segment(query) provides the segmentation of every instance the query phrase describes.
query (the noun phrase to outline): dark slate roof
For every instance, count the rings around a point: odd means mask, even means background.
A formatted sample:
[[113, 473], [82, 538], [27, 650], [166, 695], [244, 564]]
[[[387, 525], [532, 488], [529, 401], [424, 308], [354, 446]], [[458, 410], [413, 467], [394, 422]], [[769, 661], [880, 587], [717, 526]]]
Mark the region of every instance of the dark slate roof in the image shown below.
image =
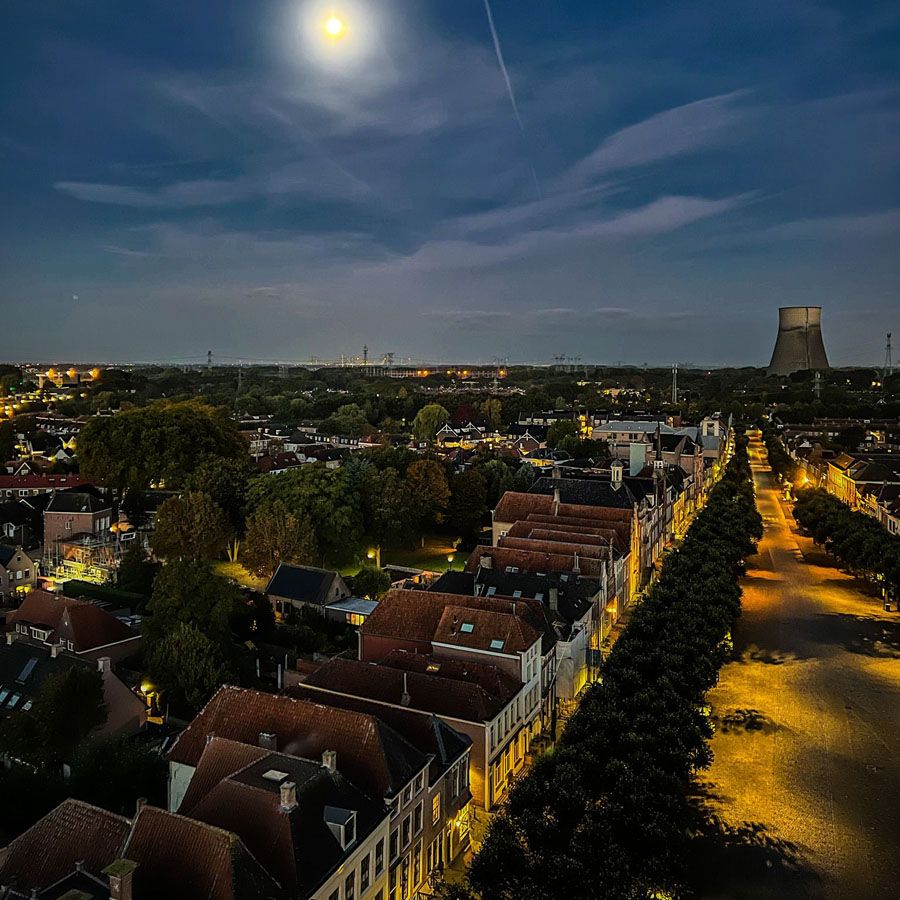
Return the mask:
[[427, 588], [429, 592], [433, 592], [466, 595], [470, 596], [474, 595], [475, 577], [473, 573], [460, 570], [448, 570]]
[[541, 574], [511, 573], [491, 568], [480, 568], [474, 573], [475, 591], [480, 595], [486, 595], [493, 587], [494, 593], [512, 597], [518, 592], [521, 597], [538, 598], [549, 610], [550, 590], [554, 586], [558, 592], [558, 616], [569, 624], [581, 618], [590, 607], [592, 599], [600, 590], [600, 583], [591, 579], [569, 575], [563, 580], [559, 572]]
[[[337, 759], [338, 771], [330, 772], [319, 760], [313, 761], [286, 754], [264, 751], [261, 757], [209, 785], [208, 790], [183, 812], [192, 818], [237, 834], [255, 857], [292, 895], [309, 896], [389, 813], [383, 801], [370, 799], [340, 773], [341, 759]], [[326, 816], [331, 810], [356, 812], [356, 843], [346, 852], [326, 824]], [[291, 811], [281, 808], [281, 783], [294, 783], [297, 804]], [[214, 738], [201, 758], [195, 778], [201, 776], [208, 756], [219, 756], [217, 744], [234, 742]], [[264, 777], [269, 772], [284, 773], [284, 777]]]
[[10, 561], [16, 553], [16, 548], [6, 545], [0, 544], [0, 565], [7, 566]]
[[336, 575], [333, 571], [284, 563], [280, 563], [276, 571], [267, 585], [266, 594], [314, 604], [322, 605], [328, 589]]
[[596, 506], [628, 509], [633, 507], [638, 501], [628, 485], [624, 483], [617, 490], [608, 479], [560, 478], [541, 477], [535, 481], [528, 493], [551, 495], [558, 489], [561, 502], [575, 505]]
[[[0, 715], [10, 711], [9, 703], [16, 693], [23, 698], [34, 698], [44, 681], [50, 676], [64, 673], [74, 666], [91, 664], [61, 653], [57, 658], [51, 657], [49, 648], [34, 645], [17, 639], [12, 644], [0, 643], [0, 692], [9, 691], [9, 695], [5, 697], [0, 705]], [[21, 708], [25, 700], [20, 699], [14, 708]]]
[[98, 498], [95, 494], [80, 490], [78, 491], [59, 491], [54, 494], [50, 502], [46, 508], [46, 512], [81, 513], [91, 513], [110, 510], [113, 505]]

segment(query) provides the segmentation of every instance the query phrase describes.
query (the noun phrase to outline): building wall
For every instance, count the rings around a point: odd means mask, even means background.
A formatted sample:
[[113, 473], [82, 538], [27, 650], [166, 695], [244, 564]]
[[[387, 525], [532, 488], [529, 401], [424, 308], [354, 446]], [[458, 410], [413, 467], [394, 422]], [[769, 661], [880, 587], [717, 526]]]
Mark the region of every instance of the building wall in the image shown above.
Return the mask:
[[0, 566], [0, 599], [4, 599], [18, 589], [34, 587], [37, 583], [38, 567], [37, 563], [25, 552], [21, 548], [17, 548], [16, 552], [12, 557], [6, 567]]
[[44, 539], [45, 549], [49, 549], [57, 540], [64, 540], [79, 532], [87, 532], [95, 534], [105, 533], [111, 525], [111, 508], [93, 513], [88, 512], [80, 513], [44, 512]]
[[168, 791], [168, 811], [177, 812], [183, 800], [188, 787], [197, 767], [170, 761], [169, 766]]
[[[335, 893], [340, 898], [347, 897], [346, 888], [349, 877], [353, 879], [353, 896], [359, 900], [368, 900], [375, 897], [381, 890], [382, 896], [387, 897], [388, 872], [387, 852], [389, 828], [389, 818], [385, 817], [379, 824], [362, 842], [359, 846], [339, 867], [311, 896], [311, 900], [329, 900]], [[379, 873], [375, 875], [376, 849], [380, 842], [383, 848], [382, 866]], [[363, 890], [361, 881], [363, 861], [368, 863], [369, 885]]]

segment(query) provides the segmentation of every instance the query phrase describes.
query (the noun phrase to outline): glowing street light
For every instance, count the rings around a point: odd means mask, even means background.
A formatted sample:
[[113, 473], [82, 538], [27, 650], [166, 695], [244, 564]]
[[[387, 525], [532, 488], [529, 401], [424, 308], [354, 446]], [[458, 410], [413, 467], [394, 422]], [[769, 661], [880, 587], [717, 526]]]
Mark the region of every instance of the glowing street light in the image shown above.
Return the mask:
[[341, 19], [335, 16], [331, 16], [325, 23], [325, 31], [332, 37], [338, 37], [344, 30], [344, 25]]
[[450, 570], [452, 570], [452, 564], [454, 560], [454, 556], [455, 555], [451, 554], [447, 556], [447, 558], [449, 565]]

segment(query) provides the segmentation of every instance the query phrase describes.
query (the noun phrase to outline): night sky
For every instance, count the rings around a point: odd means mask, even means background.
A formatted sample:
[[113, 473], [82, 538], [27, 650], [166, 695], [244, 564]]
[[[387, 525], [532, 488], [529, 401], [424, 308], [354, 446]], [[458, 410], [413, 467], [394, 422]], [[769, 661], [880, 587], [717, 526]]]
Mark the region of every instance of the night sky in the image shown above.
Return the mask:
[[[824, 339], [834, 365], [879, 364], [887, 330], [900, 334], [900, 9], [896, 1], [811, 3], [800, 0], [669, 2], [493, 0], [492, 12], [513, 96], [499, 64], [483, 0], [241, 0], [23, 0], [3, 4], [0, 57], [0, 359], [163, 360], [206, 356], [296, 360], [370, 351], [427, 359], [549, 361], [559, 353], [589, 361], [765, 365], [772, 350], [779, 305], [822, 305]], [[346, 22], [346, 34], [330, 41], [321, 26], [332, 11]]]

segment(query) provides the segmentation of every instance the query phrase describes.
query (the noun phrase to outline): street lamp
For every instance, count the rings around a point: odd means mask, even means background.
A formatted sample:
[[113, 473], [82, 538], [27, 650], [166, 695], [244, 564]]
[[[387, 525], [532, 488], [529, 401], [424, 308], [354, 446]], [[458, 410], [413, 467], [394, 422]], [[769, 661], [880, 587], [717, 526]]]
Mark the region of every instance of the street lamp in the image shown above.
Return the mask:
[[380, 557], [381, 549], [379, 545], [367, 551], [367, 556], [369, 560], [374, 560], [377, 568], [381, 569], [381, 555]]
[[454, 560], [454, 556], [455, 555], [451, 554], [447, 556], [447, 558], [449, 565], [449, 569], [452, 570], [452, 564]]

